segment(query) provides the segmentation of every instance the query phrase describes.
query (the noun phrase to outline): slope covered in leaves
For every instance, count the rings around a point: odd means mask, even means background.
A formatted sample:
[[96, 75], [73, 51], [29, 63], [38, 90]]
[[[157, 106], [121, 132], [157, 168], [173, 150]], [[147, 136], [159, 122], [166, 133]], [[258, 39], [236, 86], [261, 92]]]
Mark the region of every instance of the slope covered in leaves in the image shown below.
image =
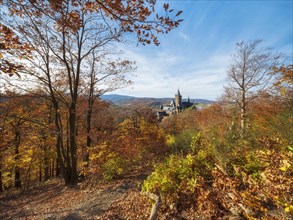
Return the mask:
[[[114, 181], [110, 183], [97, 186], [86, 187], [83, 185], [73, 188], [64, 187], [63, 183], [58, 178], [42, 185], [33, 188], [26, 192], [18, 193], [3, 194], [0, 198], [0, 219], [106, 219], [103, 217], [116, 215], [112, 210], [111, 204], [125, 199], [131, 191], [138, 192], [136, 180], [126, 180]], [[147, 210], [142, 210], [139, 214], [147, 213]], [[145, 200], [141, 203], [147, 204]], [[145, 208], [149, 208], [147, 205]]]

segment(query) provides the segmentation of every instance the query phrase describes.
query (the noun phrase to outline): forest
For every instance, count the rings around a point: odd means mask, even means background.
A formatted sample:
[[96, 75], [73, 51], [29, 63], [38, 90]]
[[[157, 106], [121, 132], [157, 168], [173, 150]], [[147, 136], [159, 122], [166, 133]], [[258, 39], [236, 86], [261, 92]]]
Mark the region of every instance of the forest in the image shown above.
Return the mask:
[[[0, 23], [0, 188], [0, 219], [291, 219], [293, 214], [293, 167], [293, 64], [284, 62], [284, 54], [263, 47], [262, 40], [242, 41], [236, 44], [232, 60], [227, 70], [228, 84], [219, 100], [200, 109], [190, 108], [159, 121], [154, 108], [143, 105], [118, 106], [100, 99], [100, 95], [131, 85], [128, 75], [137, 69], [135, 61], [118, 58], [120, 53], [115, 50], [115, 45], [128, 41], [124, 38], [131, 33], [135, 42], [146, 46], [150, 44], [159, 45], [157, 35], [166, 34], [181, 25], [180, 12], [170, 9], [168, 4], [163, 4], [162, 15], [155, 11], [156, 1], [144, 0], [126, 1], [44, 0], [0, 0], [0, 6], [4, 8]], [[97, 206], [104, 201], [108, 205]]]

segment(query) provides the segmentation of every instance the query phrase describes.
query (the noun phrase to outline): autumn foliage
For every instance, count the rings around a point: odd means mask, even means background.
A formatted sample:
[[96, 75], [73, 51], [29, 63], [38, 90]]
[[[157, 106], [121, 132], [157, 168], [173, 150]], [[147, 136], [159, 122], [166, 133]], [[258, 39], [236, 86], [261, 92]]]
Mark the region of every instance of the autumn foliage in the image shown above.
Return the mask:
[[[86, 120], [87, 104], [86, 96], [79, 96], [80, 107], [77, 112], [78, 136], [78, 145], [83, 147], [77, 148], [79, 177], [94, 185], [103, 181], [114, 181], [142, 174], [148, 176], [141, 186], [143, 191], [154, 193], [162, 198], [162, 205], [159, 211], [159, 218], [179, 218], [194, 219], [200, 216], [209, 219], [213, 218], [274, 219], [289, 219], [292, 214], [292, 137], [292, 99], [290, 95], [290, 83], [286, 87], [286, 93], [281, 93], [278, 86], [259, 94], [247, 109], [248, 117], [248, 129], [245, 139], [241, 135], [238, 107], [232, 104], [217, 103], [206, 106], [203, 110], [187, 109], [178, 115], [174, 115], [159, 122], [153, 110], [145, 107], [129, 108], [115, 106], [98, 99], [94, 103], [92, 110], [91, 148], [86, 147], [87, 139]], [[1, 178], [2, 190], [9, 191], [16, 187], [25, 190], [38, 183], [60, 175], [60, 169], [56, 152], [56, 136], [54, 128], [54, 114], [52, 104], [46, 97], [19, 94], [7, 91], [0, 104], [1, 114]], [[126, 200], [115, 204], [104, 216], [136, 216], [143, 211], [130, 214], [134, 202], [142, 209], [150, 209], [144, 203], [148, 199], [133, 191]], [[69, 148], [68, 118], [62, 118], [64, 127], [63, 137], [67, 140], [64, 153], [68, 153]], [[60, 114], [66, 114], [66, 105], [59, 105]], [[85, 154], [89, 154], [89, 160], [84, 160]], [[138, 198], [135, 202], [130, 198]]]
[[14, 31], [7, 26], [1, 23], [0, 24], [0, 74], [3, 73], [9, 74], [10, 77], [14, 74], [18, 74], [19, 71], [24, 68], [23, 64], [21, 64], [20, 60], [31, 57], [30, 56], [30, 52], [31, 48], [30, 48], [29, 44], [21, 42], [20, 38], [14, 32]]
[[[130, 178], [139, 178], [139, 190], [157, 195], [163, 201], [158, 214], [160, 219], [228, 219], [232, 218], [249, 219], [291, 219], [293, 211], [292, 190], [293, 133], [292, 108], [292, 64], [267, 69], [263, 74], [274, 82], [270, 88], [257, 91], [249, 101], [244, 114], [234, 102], [218, 102], [211, 104], [200, 110], [188, 109], [177, 115], [173, 115], [159, 122], [153, 109], [145, 106], [119, 107], [101, 100], [100, 95], [130, 84], [125, 75], [135, 70], [134, 62], [120, 59], [112, 60], [110, 55], [114, 52], [111, 43], [118, 44], [127, 39], [143, 45], [153, 44], [159, 45], [158, 34], [166, 34], [177, 27], [182, 21], [179, 17], [182, 11], [175, 11], [166, 3], [162, 5], [163, 14], [158, 14], [156, 1], [148, 0], [119, 1], [115, 0], [0, 0], [1, 7], [5, 7], [5, 13], [1, 14], [0, 31], [0, 73], [8, 86], [0, 90], [0, 191], [6, 193], [15, 189], [23, 191], [54, 178], [62, 178], [67, 186], [75, 186], [79, 183], [92, 185]], [[139, 219], [146, 214], [142, 210], [150, 207], [148, 199], [139, 194], [137, 187], [122, 203], [113, 204], [112, 213], [106, 213], [105, 216], [136, 216], [132, 219]], [[133, 211], [134, 205], [123, 206], [123, 202], [143, 207], [137, 212]], [[245, 136], [241, 123], [245, 115]], [[15, 79], [20, 80], [13, 85]], [[255, 68], [251, 69], [256, 75]]]
[[[292, 162], [292, 99], [289, 95], [292, 89], [285, 73], [282, 79], [277, 79], [286, 82], [286, 93], [275, 93], [273, 88], [259, 95], [250, 105], [248, 109], [248, 129], [245, 139], [241, 134], [239, 112], [236, 105], [220, 103], [211, 105], [201, 111], [187, 110], [180, 115], [169, 118], [162, 122], [162, 126], [168, 130], [167, 142], [170, 147], [177, 150], [164, 161], [154, 167], [155, 171], [144, 181], [143, 190], [162, 196], [161, 218], [179, 218], [193, 219], [201, 217], [208, 219], [240, 218], [247, 219], [289, 219], [292, 215]], [[286, 74], [287, 68], [282, 68]]]
[[[114, 90], [129, 83], [124, 75], [131, 72], [136, 68], [132, 68], [133, 62], [126, 60], [111, 60], [111, 54], [119, 52], [112, 46], [128, 40], [143, 45], [152, 44], [159, 45], [158, 34], [165, 34], [179, 26], [182, 20], [178, 18], [182, 12], [169, 9], [168, 3], [163, 5], [164, 14], [158, 14], [156, 1], [143, 0], [123, 1], [109, 0], [105, 1], [83, 0], [53, 0], [49, 1], [39, 0], [34, 1], [14, 0], [2, 0], [0, 6], [5, 8], [5, 13], [1, 14], [1, 28], [5, 31], [1, 35], [1, 71], [12, 75], [18, 70], [24, 78], [28, 78], [42, 88], [44, 94], [51, 102], [53, 110], [55, 130], [56, 151], [61, 173], [66, 185], [76, 185], [78, 178], [78, 153], [81, 148], [86, 152], [91, 146], [91, 127], [92, 109], [95, 96]], [[87, 138], [86, 146], [79, 146], [79, 119], [78, 110], [83, 106], [79, 100], [80, 96], [83, 91], [88, 99], [86, 122], [86, 127]], [[19, 59], [24, 59], [21, 66], [7, 60], [17, 50]], [[27, 92], [35, 89], [33, 83], [24, 85], [30, 87], [23, 89]], [[29, 56], [25, 56], [27, 47], [31, 50]], [[83, 159], [86, 164], [89, 159], [88, 153]], [[8, 78], [8, 83], [12, 84]]]

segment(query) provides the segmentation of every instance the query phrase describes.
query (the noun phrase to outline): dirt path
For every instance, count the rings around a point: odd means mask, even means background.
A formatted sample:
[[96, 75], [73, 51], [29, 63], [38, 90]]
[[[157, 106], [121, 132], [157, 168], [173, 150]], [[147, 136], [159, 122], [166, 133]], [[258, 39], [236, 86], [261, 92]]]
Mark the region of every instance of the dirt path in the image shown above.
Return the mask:
[[129, 181], [128, 182], [124, 181], [115, 182], [107, 185], [102, 185], [93, 188], [79, 189], [81, 188], [76, 189], [64, 187], [60, 181], [58, 183], [54, 182], [41, 186], [20, 194], [10, 195], [0, 195], [0, 219], [45, 219], [49, 220], [62, 219], [66, 220], [89, 219], [99, 219], [110, 207], [113, 203], [126, 197], [127, 193], [131, 190], [137, 188], [137, 183]]

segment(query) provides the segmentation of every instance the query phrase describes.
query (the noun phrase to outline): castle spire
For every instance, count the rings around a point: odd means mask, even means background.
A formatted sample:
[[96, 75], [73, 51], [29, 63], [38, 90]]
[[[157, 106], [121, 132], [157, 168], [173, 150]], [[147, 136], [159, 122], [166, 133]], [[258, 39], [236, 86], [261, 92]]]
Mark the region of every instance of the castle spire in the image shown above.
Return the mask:
[[178, 90], [177, 95], [181, 96], [180, 95], [180, 92], [178, 87]]

